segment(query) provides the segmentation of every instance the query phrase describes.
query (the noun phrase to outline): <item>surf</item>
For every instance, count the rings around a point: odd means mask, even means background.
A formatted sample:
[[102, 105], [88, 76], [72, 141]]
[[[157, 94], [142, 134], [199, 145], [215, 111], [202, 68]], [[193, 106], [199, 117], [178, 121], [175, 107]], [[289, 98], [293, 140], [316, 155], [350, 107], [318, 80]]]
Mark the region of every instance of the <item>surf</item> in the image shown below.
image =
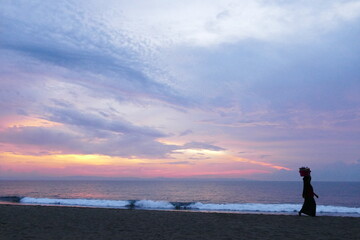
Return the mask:
[[[39, 198], [29, 197], [9, 196], [0, 197], [0, 200], [4, 202], [16, 202], [20, 204], [42, 205], [69, 206], [87, 207], [108, 208], [131, 209], [158, 210], [185, 210], [194, 211], [217, 212], [250, 213], [289, 214], [296, 213], [301, 207], [301, 203], [218, 203], [186, 202], [174, 202], [154, 200], [112, 200], [106, 199], [60, 198]], [[317, 212], [324, 215], [330, 215], [353, 216], [360, 217], [360, 207], [350, 207], [326, 205], [317, 205]]]

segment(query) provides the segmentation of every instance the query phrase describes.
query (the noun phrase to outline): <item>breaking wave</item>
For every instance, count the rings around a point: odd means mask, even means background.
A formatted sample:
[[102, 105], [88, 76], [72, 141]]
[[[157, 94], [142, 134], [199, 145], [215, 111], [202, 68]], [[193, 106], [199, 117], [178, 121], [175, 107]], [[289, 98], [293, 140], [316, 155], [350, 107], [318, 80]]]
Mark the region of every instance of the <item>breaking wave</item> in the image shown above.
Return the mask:
[[[9, 197], [0, 197], [1, 201], [16, 202], [25, 204], [44, 205], [76, 206], [89, 207], [109, 208], [132, 209], [164, 210], [184, 210], [199, 211], [222, 212], [243, 212], [276, 213], [290, 214], [296, 212], [301, 208], [302, 204], [278, 204], [246, 203], [223, 203], [225, 204], [215, 203], [187, 202], [173, 202], [149, 200], [118, 200], [96, 199], [66, 199], [22, 197], [13, 196]], [[332, 206], [328, 205], [317, 205], [317, 212], [326, 215], [338, 215], [345, 216], [349, 215], [353, 216], [360, 217], [360, 208], [358, 207]]]

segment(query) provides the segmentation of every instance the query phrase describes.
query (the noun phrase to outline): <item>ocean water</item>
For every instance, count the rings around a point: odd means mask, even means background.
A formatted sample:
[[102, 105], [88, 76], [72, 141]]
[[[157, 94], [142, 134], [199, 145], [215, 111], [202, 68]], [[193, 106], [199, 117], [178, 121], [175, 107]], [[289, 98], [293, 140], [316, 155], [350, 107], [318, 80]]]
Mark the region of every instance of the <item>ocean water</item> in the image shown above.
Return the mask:
[[[54, 205], [91, 207], [144, 209], [161, 210], [212, 211], [216, 212], [288, 214], [296, 214], [303, 204], [302, 193], [302, 182], [235, 181], [205, 180], [200, 181], [190, 180], [177, 181], [153, 180], [131, 180], [127, 181], [0, 181], [0, 202], [14, 202], [21, 204]], [[317, 182], [313, 181], [312, 184], [319, 197], [316, 201], [318, 215], [352, 216], [360, 218], [360, 182]]]

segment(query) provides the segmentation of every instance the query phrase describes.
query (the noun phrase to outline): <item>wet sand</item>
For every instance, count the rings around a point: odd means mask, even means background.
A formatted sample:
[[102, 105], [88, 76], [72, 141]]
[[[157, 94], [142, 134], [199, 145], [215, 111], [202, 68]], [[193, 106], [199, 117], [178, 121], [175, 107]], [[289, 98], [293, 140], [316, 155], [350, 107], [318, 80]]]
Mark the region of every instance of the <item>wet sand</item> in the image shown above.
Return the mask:
[[360, 239], [360, 218], [344, 217], [331, 217], [325, 216], [311, 217], [292, 215], [235, 214], [227, 213], [212, 213], [169, 211], [130, 210], [110, 209], [42, 206], [8, 205], [0, 205], [0, 240], [10, 239], [14, 240], [23, 239], [118, 239], [126, 240], [139, 239], [149, 240], [174, 239], [184, 240], [191, 239], [273, 239], [327, 239]]

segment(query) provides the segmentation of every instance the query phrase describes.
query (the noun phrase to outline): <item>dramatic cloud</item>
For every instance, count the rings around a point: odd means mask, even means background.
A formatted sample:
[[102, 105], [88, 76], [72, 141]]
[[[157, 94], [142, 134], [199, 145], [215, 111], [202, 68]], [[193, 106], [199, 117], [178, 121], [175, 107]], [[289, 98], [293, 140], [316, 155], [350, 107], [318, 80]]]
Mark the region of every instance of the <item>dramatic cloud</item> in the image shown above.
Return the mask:
[[[20, 167], [27, 164], [32, 156], [63, 154], [109, 157], [125, 166], [117, 165], [120, 174], [127, 174], [127, 168], [133, 176], [144, 174], [148, 176], [203, 176], [207, 173], [213, 176], [234, 176], [238, 174], [247, 174], [260, 179], [287, 179], [299, 165], [307, 164], [317, 170], [322, 179], [328, 179], [324, 166], [330, 163], [344, 171], [334, 175], [339, 180], [357, 180], [350, 167], [357, 168], [353, 161], [359, 157], [360, 125], [360, 45], [358, 41], [360, 34], [360, 0], [311, 1], [213, 0], [208, 1], [190, 0], [171, 2], [162, 0], [136, 1], [74, 1], [2, 0], [0, 11], [0, 155], [10, 153], [6, 167], [1, 170], [19, 176]], [[82, 166], [65, 166], [74, 170]], [[16, 159], [22, 155], [21, 165]], [[238, 162], [240, 152], [243, 160]]]
[[[67, 81], [73, 84], [73, 79], [76, 78], [76, 84], [86, 87], [95, 91], [104, 91], [120, 99], [139, 98], [152, 98], [172, 104], [186, 104], [186, 100], [182, 98], [172, 89], [167, 85], [158, 83], [149, 72], [154, 72], [156, 69], [148, 64], [140, 55], [143, 51], [143, 47], [133, 49], [128, 46], [137, 43], [120, 30], [114, 31], [88, 16], [87, 24], [83, 25], [79, 22], [79, 18], [83, 18], [82, 13], [77, 10], [74, 5], [65, 5], [61, 3], [34, 3], [23, 2], [23, 9], [32, 4], [34, 8], [31, 13], [21, 12], [21, 8], [14, 7], [10, 4], [6, 5], [2, 11], [2, 31], [7, 33], [2, 36], [1, 43], [1, 52], [9, 56], [1, 62], [10, 62], [16, 68], [26, 70], [30, 64], [35, 65], [35, 71], [40, 72], [49, 67], [54, 69], [61, 78], [56, 80]], [[14, 63], [19, 57], [23, 60], [20, 64]], [[45, 20], [40, 22], [35, 16]], [[62, 68], [55, 69], [54, 65]]]

